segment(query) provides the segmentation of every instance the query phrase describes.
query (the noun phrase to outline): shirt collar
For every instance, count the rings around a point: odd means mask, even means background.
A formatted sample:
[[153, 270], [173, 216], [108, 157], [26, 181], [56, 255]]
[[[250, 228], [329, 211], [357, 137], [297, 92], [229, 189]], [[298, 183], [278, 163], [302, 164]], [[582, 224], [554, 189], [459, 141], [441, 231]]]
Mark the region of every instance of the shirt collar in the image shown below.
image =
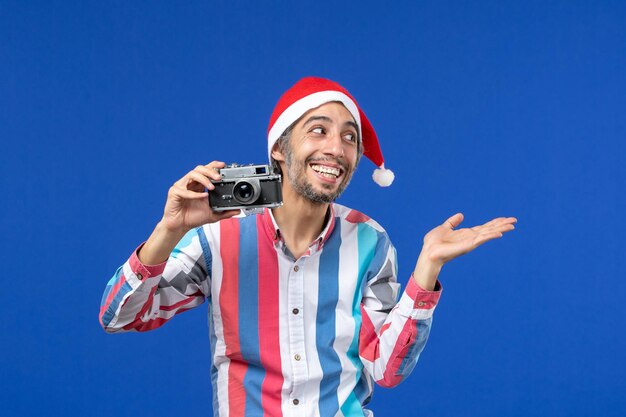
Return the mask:
[[[334, 204], [331, 203], [327, 212], [324, 228], [320, 234], [309, 246], [313, 248], [315, 244], [318, 251], [322, 248], [324, 243], [328, 240], [334, 229], [335, 223], [335, 215]], [[280, 230], [278, 226], [271, 210], [265, 207], [263, 214], [263, 222], [265, 226], [265, 229], [268, 235], [272, 240], [274, 244], [276, 244], [283, 241]]]

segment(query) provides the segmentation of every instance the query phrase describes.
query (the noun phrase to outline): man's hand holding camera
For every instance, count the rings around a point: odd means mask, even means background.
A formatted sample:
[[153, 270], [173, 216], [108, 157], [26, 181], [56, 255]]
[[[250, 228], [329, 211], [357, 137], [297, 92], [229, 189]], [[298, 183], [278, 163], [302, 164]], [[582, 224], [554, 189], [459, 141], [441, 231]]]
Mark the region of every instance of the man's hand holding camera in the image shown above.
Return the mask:
[[142, 263], [149, 265], [153, 265], [165, 262], [176, 245], [189, 230], [207, 223], [213, 223], [237, 215], [241, 210], [214, 211], [209, 204], [208, 193], [215, 188], [211, 180], [218, 181], [222, 178], [218, 170], [225, 167], [225, 163], [220, 161], [214, 161], [206, 165], [199, 165], [180, 179], [169, 189], [163, 217], [139, 253], [139, 258]]

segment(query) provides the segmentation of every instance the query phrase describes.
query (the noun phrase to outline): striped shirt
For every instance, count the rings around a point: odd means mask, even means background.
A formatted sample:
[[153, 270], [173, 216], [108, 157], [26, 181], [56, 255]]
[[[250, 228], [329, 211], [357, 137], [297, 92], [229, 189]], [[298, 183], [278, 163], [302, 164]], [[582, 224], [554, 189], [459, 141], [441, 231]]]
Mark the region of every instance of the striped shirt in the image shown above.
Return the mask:
[[397, 270], [396, 253], [386, 233], [376, 222], [359, 212], [333, 203], [325, 228], [303, 256], [295, 260], [285, 245], [270, 210], [254, 216], [232, 218], [192, 230], [179, 242], [166, 263], [150, 266], [140, 263], [135, 251], [109, 282], [102, 299], [100, 321], [107, 332], [145, 331], [157, 328], [177, 314], [208, 301], [212, 365], [213, 407], [215, 416], [371, 416], [372, 412], [364, 408], [371, 398], [374, 383], [388, 387], [397, 385], [412, 371], [429, 335], [433, 312], [440, 295], [439, 282], [435, 291], [424, 291], [411, 279], [398, 300], [400, 286], [396, 281]]

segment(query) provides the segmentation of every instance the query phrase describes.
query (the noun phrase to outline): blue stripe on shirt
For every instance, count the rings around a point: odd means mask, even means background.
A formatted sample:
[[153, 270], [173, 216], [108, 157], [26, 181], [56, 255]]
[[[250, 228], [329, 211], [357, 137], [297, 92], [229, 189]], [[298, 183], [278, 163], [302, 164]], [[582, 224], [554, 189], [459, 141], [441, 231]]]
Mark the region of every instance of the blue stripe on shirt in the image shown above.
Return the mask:
[[320, 385], [319, 416], [330, 416], [335, 414], [339, 408], [337, 395], [342, 367], [338, 355], [333, 348], [335, 339], [336, 325], [336, 309], [338, 301], [339, 250], [341, 243], [341, 224], [337, 222], [333, 233], [325, 244], [320, 257], [318, 280], [318, 299], [316, 339], [319, 360], [323, 375]]
[[341, 408], [342, 412], [345, 416], [359, 415], [363, 415], [361, 404], [364, 398], [369, 395], [367, 381], [361, 378], [363, 366], [360, 360], [358, 348], [359, 338], [359, 334], [362, 322], [361, 309], [360, 309], [365, 282], [364, 277], [373, 257], [372, 248], [375, 248], [379, 237], [376, 231], [368, 225], [364, 223], [357, 224], [358, 254], [358, 280], [353, 299], [352, 314], [355, 324], [355, 332], [353, 341], [348, 351], [348, 356], [357, 369], [357, 372], [355, 376], [356, 384], [355, 388]]
[[196, 229], [191, 229], [186, 233], [173, 250], [170, 256], [174, 258], [177, 258], [180, 253], [182, 248], [185, 248], [191, 244], [193, 239], [197, 234], [197, 233]]
[[198, 234], [205, 262], [207, 275], [210, 279], [212, 276], [212, 257], [208, 240], [205, 233], [203, 227], [196, 228]]
[[112, 289], [116, 283], [119, 279], [122, 271], [123, 271], [123, 266], [120, 266], [116, 271], [113, 276], [108, 282], [105, 289], [100, 305], [102, 306], [105, 304], [108, 297]]
[[[105, 327], [109, 325], [114, 316], [117, 309], [120, 303], [128, 292], [132, 290], [132, 288], [128, 282], [125, 282], [118, 291], [114, 298], [105, 312], [102, 318], [102, 322]], [[120, 267], [116, 272], [109, 282], [106, 289], [102, 299], [101, 304], [105, 303], [115, 283], [119, 281], [120, 276], [123, 272], [123, 267]]]
[[[223, 386], [218, 386], [217, 382], [218, 374], [218, 369], [215, 365], [214, 361], [211, 359], [211, 370], [210, 368], [211, 383], [213, 388], [212, 391], [212, 402], [214, 415], [217, 416], [219, 412], [219, 406], [218, 389], [228, 389], [222, 385]], [[209, 332], [210, 340], [210, 352], [215, 352], [217, 341], [217, 337], [215, 331], [215, 322], [213, 312], [213, 303], [212, 298], [210, 295], [208, 298], [208, 306], [209, 304], [208, 313]]]
[[[366, 276], [366, 280], [368, 281], [375, 277], [382, 268], [387, 258], [389, 248], [391, 243], [386, 234], [379, 232], [365, 224], [362, 231], [359, 227], [359, 260], [361, 263], [361, 253], [364, 254], [363, 262], [359, 265], [365, 267], [364, 275]], [[366, 226], [370, 230], [366, 233], [365, 231]], [[363, 236], [363, 244], [361, 244], [361, 236]]]
[[[432, 324], [432, 317], [426, 319], [418, 320], [416, 326], [417, 335], [405, 358], [403, 360], [398, 370], [398, 373], [405, 376], [411, 373], [417, 363], [422, 350], [427, 342]], [[421, 351], [416, 353], [416, 349]]]
[[[358, 260], [359, 264], [359, 279], [361, 295], [364, 290], [368, 280], [377, 274], [386, 258], [387, 257], [375, 256], [380, 254], [376, 253], [377, 246], [380, 245], [385, 236], [366, 223], [360, 223], [358, 229], [358, 250], [359, 256]], [[371, 376], [365, 376], [359, 371], [357, 386], [355, 386], [354, 393], [360, 404], [364, 404], [371, 395], [371, 390], [370, 385], [373, 380]], [[361, 301], [361, 297], [359, 297], [359, 302]], [[358, 323], [361, 325], [362, 321]]]
[[258, 270], [258, 250], [256, 216], [249, 216], [240, 220], [239, 282], [238, 295], [239, 309], [239, 336], [242, 358], [249, 364], [244, 379], [244, 387], [246, 394], [245, 416], [263, 416], [261, 388], [266, 372], [260, 367], [253, 364], [260, 364], [258, 325], [258, 311], [259, 307], [258, 292], [258, 286], [263, 284], [259, 281]]

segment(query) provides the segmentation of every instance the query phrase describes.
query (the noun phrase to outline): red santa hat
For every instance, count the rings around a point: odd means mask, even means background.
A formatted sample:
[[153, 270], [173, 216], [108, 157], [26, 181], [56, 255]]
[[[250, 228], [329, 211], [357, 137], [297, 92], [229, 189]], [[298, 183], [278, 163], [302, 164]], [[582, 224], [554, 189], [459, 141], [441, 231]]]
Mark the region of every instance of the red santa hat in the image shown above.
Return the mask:
[[341, 102], [352, 115], [359, 128], [359, 135], [362, 139], [362, 144], [364, 148], [364, 155], [378, 167], [373, 174], [373, 179], [379, 186], [390, 186], [394, 179], [394, 173], [384, 167], [384, 161], [376, 133], [366, 116], [350, 93], [337, 83], [327, 79], [315, 77], [307, 77], [300, 80], [281, 96], [271, 116], [268, 128], [268, 154], [271, 155], [272, 147], [286, 129], [308, 111], [329, 102], [335, 101]]

